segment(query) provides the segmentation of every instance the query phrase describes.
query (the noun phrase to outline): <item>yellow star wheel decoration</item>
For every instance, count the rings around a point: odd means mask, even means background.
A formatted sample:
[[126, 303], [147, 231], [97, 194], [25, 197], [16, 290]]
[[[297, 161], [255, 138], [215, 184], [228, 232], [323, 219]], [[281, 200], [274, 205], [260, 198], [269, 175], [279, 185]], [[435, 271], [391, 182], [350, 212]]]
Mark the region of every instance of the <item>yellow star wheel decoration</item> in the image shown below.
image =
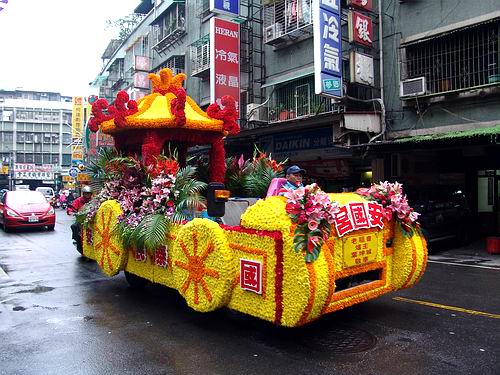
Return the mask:
[[236, 271], [234, 260], [223, 231], [218, 224], [206, 219], [196, 219], [183, 226], [178, 235], [172, 253], [173, 274], [176, 287], [186, 300], [189, 306], [198, 311], [206, 312], [214, 310], [224, 305], [230, 297], [230, 285]]
[[120, 270], [124, 268], [124, 264], [126, 260], [127, 253], [123, 248], [121, 241], [116, 232], [115, 228], [118, 222], [117, 218], [122, 212], [119, 203], [113, 200], [108, 200], [101, 205], [96, 215], [96, 219], [94, 227], [94, 252], [96, 260], [104, 273], [110, 276], [116, 275]]

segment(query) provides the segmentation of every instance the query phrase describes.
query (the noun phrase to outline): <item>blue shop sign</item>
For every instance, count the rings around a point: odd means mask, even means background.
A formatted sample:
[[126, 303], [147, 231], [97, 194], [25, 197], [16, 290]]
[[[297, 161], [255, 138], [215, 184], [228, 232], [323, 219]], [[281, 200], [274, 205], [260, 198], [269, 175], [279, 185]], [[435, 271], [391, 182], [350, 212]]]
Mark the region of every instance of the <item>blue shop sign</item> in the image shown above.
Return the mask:
[[331, 128], [323, 128], [316, 130], [297, 132], [286, 134], [278, 134], [273, 136], [273, 152], [276, 153], [289, 152], [314, 149], [320, 149], [333, 147], [333, 134]]
[[239, 15], [239, 0], [210, 0], [210, 11], [214, 13], [222, 14], [226, 14], [231, 16], [238, 17]]

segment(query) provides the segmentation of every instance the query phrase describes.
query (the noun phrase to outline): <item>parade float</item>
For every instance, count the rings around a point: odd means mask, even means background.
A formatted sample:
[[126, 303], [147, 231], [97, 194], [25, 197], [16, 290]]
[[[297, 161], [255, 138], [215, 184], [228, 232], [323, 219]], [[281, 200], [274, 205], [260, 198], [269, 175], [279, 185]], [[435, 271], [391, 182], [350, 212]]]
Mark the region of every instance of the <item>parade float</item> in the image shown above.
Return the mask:
[[215, 187], [210, 193], [219, 204], [228, 198], [223, 187], [225, 171], [224, 137], [239, 132], [234, 99], [223, 97], [221, 105], [213, 103], [205, 113], [186, 93], [182, 86], [183, 74], [173, 76], [171, 70], [165, 69], [158, 74], [150, 74], [154, 92], [135, 102], [124, 92], [120, 92], [112, 106], [101, 98], [93, 104], [93, 117], [89, 124], [92, 131], [101, 131], [114, 137], [115, 145], [121, 156], [107, 166], [111, 176], [83, 213], [82, 230], [83, 256], [94, 259], [106, 275], [113, 276], [124, 270], [130, 284], [137, 285], [146, 280], [176, 289], [193, 310], [207, 312], [224, 307], [287, 327], [301, 326], [326, 314], [415, 284], [423, 275], [427, 260], [426, 243], [418, 228], [417, 215], [409, 206], [399, 184], [383, 183], [352, 193], [327, 194], [314, 184], [280, 196], [271, 195], [257, 200], [241, 214], [239, 224], [232, 225], [191, 214], [203, 210], [204, 202], [199, 193], [204, 186], [193, 178], [192, 171], [186, 163], [187, 148], [197, 145], [209, 145], [209, 176]]

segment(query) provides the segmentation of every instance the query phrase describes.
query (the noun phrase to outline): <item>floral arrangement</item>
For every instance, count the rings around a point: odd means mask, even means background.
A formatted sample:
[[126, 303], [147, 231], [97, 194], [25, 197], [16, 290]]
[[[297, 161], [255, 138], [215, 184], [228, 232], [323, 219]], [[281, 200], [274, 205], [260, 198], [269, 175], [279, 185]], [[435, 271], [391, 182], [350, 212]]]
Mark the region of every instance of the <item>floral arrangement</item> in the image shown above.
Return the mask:
[[332, 202], [326, 193], [321, 190], [317, 184], [314, 183], [310, 185], [286, 192], [284, 196], [287, 198], [286, 211], [296, 226], [294, 233], [294, 249], [296, 253], [303, 252], [306, 262], [312, 262], [317, 259], [324, 243], [330, 236], [331, 226], [334, 222], [334, 215], [339, 209], [337, 202]]
[[230, 190], [232, 196], [249, 197], [265, 197], [270, 183], [273, 178], [284, 177], [283, 166], [287, 161], [278, 162], [264, 152], [255, 147], [252, 159], [245, 159], [243, 153], [239, 156], [226, 158], [226, 171], [224, 180], [226, 188]]
[[154, 163], [145, 166], [139, 161], [131, 157], [117, 157], [109, 161], [106, 168], [106, 176], [103, 188], [78, 214], [77, 220], [86, 226], [93, 222], [98, 209], [105, 201], [113, 199], [118, 201], [123, 212], [118, 218], [119, 223], [118, 228], [126, 248], [130, 246], [140, 249], [144, 248], [153, 252], [162, 246], [166, 239], [169, 223], [180, 223], [192, 216], [193, 210], [202, 210], [206, 205], [200, 193], [206, 185], [194, 178], [195, 168], [188, 166], [184, 168], [180, 168], [175, 155], [171, 157], [159, 156]]
[[384, 207], [385, 213], [385, 218], [389, 221], [394, 218], [401, 226], [405, 235], [412, 236], [415, 229], [419, 230], [419, 224], [417, 221], [420, 214], [416, 212], [409, 205], [406, 195], [403, 194], [403, 185], [397, 182], [393, 183], [387, 181], [377, 184], [372, 184], [370, 188], [360, 188], [355, 192], [369, 200], [375, 201], [379, 203]]

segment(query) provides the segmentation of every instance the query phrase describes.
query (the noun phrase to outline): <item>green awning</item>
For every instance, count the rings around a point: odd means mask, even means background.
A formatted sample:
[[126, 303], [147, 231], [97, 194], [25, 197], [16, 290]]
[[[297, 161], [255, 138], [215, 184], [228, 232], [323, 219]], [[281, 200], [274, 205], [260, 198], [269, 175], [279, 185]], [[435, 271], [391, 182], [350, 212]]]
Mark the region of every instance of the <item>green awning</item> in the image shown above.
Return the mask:
[[444, 140], [463, 139], [481, 137], [485, 137], [489, 136], [494, 137], [500, 134], [500, 124], [492, 127], [479, 128], [462, 131], [456, 131], [436, 134], [428, 135], [422, 135], [414, 136], [403, 138], [393, 140], [392, 142], [397, 144], [406, 143], [416, 143], [434, 141]]
[[267, 79], [265, 84], [262, 85], [261, 88], [265, 88], [289, 81], [297, 79], [314, 74], [314, 66], [308, 66], [298, 69], [296, 69], [290, 72], [272, 77]]

